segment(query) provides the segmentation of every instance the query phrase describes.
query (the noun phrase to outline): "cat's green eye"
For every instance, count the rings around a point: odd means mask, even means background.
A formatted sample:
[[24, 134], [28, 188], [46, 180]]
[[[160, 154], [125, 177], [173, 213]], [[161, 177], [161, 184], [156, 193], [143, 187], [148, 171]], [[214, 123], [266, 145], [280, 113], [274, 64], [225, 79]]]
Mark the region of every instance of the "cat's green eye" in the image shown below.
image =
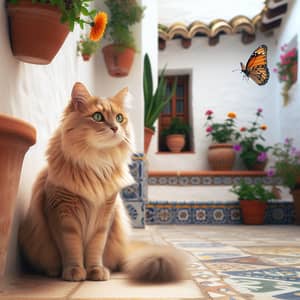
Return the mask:
[[117, 122], [122, 123], [124, 119], [123, 115], [121, 114], [117, 114], [116, 117]]
[[102, 122], [104, 121], [104, 117], [101, 112], [95, 112], [92, 116], [93, 120], [97, 122]]

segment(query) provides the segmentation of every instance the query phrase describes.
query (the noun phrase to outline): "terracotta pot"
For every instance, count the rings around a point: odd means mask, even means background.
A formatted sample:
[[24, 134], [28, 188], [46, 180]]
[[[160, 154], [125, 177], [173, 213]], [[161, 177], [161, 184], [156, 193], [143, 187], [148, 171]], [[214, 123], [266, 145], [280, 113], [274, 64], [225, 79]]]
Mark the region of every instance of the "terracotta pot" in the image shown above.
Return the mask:
[[210, 166], [212, 170], [232, 170], [235, 160], [235, 152], [233, 149], [232, 144], [214, 144], [209, 147], [208, 154], [208, 161]]
[[152, 136], [154, 135], [154, 131], [152, 129], [148, 128], [145, 127], [144, 130], [144, 152], [147, 153], [151, 142]]
[[102, 50], [104, 57], [105, 63], [108, 71], [111, 76], [116, 77], [124, 77], [128, 75], [132, 65], [134, 58], [135, 52], [133, 49], [129, 48], [125, 48], [121, 46], [111, 44], [103, 48]]
[[293, 62], [295, 63], [291, 66], [291, 75], [292, 83], [294, 83], [298, 80], [297, 79], [298, 66], [297, 62]]
[[263, 161], [265, 162], [258, 162], [258, 161], [253, 165], [248, 167], [247, 166], [248, 170], [259, 171], [263, 171], [265, 168], [267, 164], [267, 160]]
[[168, 147], [171, 152], [177, 153], [181, 152], [185, 145], [185, 135], [179, 134], [171, 134], [166, 137], [166, 143]]
[[300, 189], [297, 188], [293, 190], [292, 189], [291, 193], [293, 197], [294, 201], [295, 218], [295, 224], [300, 225]]
[[90, 54], [82, 54], [82, 57], [84, 61], [89, 61], [91, 56]]
[[29, 0], [22, 0], [15, 4], [8, 3], [7, 8], [8, 12], [11, 41], [13, 54], [20, 60], [28, 63], [45, 65], [50, 63], [61, 47], [69, 32], [69, 26], [60, 22], [61, 12], [55, 7], [49, 4], [33, 3]]
[[18, 189], [20, 174], [24, 156], [30, 146], [34, 144], [36, 139], [36, 133], [34, 128], [30, 125], [21, 120], [0, 114], [0, 164], [1, 168], [0, 177], [0, 252], [0, 278], [3, 276], [5, 268], [7, 251], [10, 236], [12, 220], [14, 213], [15, 201]]
[[250, 225], [260, 225], [264, 224], [265, 212], [266, 212], [267, 204], [264, 202], [257, 200], [240, 200], [240, 206], [243, 224]]

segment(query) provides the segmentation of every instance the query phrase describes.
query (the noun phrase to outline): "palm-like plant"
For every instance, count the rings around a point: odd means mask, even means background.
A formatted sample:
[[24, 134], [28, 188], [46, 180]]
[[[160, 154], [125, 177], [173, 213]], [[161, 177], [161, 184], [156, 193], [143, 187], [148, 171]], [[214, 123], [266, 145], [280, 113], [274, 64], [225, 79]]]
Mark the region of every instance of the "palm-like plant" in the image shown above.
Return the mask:
[[167, 83], [164, 77], [165, 72], [165, 68], [160, 72], [159, 79], [157, 87], [155, 91], [153, 91], [153, 85], [152, 70], [150, 60], [148, 54], [145, 54], [144, 59], [143, 85], [144, 99], [144, 105], [145, 103], [144, 112], [144, 126], [153, 130], [155, 130], [154, 123], [158, 118], [161, 112], [172, 97], [174, 93], [177, 83], [176, 79], [172, 87], [170, 94], [168, 94], [167, 89]]

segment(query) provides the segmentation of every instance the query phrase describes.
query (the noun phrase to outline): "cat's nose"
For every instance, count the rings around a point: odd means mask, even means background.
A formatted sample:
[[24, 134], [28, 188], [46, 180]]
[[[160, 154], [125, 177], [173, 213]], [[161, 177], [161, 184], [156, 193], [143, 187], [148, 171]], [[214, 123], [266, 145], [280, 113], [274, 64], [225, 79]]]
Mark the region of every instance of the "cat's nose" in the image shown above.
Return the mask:
[[115, 133], [116, 131], [117, 133], [118, 128], [119, 127], [113, 126], [109, 128]]

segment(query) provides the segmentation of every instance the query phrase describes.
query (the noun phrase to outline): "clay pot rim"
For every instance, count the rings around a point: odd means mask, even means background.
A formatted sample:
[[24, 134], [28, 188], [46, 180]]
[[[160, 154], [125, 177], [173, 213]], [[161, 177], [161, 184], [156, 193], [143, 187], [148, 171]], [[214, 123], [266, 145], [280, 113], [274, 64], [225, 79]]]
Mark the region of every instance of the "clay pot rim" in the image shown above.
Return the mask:
[[4, 133], [5, 134], [9, 134], [24, 139], [31, 145], [35, 144], [36, 140], [36, 129], [30, 124], [22, 120], [8, 115], [2, 114], [0, 114], [0, 134]]
[[144, 127], [144, 129], [146, 132], [154, 134], [154, 130], [151, 129], [147, 127]]
[[209, 149], [220, 148], [233, 148], [233, 144], [225, 143], [216, 143], [218, 144], [213, 144], [209, 146]]
[[110, 43], [112, 44], [109, 44], [105, 46], [102, 48], [102, 52], [103, 52], [108, 49], [111, 48], [116, 48], [120, 47], [130, 51], [136, 52], [135, 49], [129, 47], [123, 46], [125, 45]]

